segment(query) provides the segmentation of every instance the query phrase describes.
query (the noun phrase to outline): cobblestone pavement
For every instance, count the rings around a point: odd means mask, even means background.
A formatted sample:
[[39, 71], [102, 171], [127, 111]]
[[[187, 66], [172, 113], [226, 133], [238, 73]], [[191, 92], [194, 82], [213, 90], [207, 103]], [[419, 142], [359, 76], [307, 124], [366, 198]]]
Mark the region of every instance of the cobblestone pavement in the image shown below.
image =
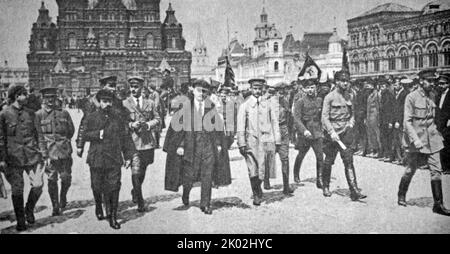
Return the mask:
[[[414, 178], [407, 196], [409, 207], [398, 207], [396, 194], [399, 181], [404, 169], [400, 166], [381, 162], [370, 158], [355, 157], [355, 165], [359, 184], [368, 198], [361, 202], [351, 202], [349, 196], [342, 163], [339, 158], [333, 169], [331, 188], [334, 196], [325, 199], [315, 186], [315, 162], [312, 150], [307, 156], [300, 172], [303, 186], [292, 184], [295, 189], [293, 197], [285, 197], [282, 193], [281, 166], [277, 159], [278, 177], [272, 181], [273, 190], [265, 191], [264, 202], [261, 207], [253, 207], [250, 186], [245, 163], [234, 146], [230, 152], [233, 184], [227, 187], [213, 190], [213, 215], [209, 216], [202, 213], [199, 208], [200, 190], [196, 187], [191, 194], [191, 206], [187, 210], [182, 206], [181, 193], [164, 192], [164, 164], [167, 156], [161, 150], [157, 150], [154, 164], [149, 167], [143, 191], [146, 199], [147, 213], [138, 213], [131, 201], [131, 173], [123, 168], [119, 215], [122, 229], [118, 231], [111, 230], [106, 221], [98, 222], [94, 215], [94, 204], [90, 186], [89, 171], [84, 158], [80, 159], [74, 154], [73, 183], [68, 195], [69, 204], [63, 216], [51, 217], [51, 205], [46, 186], [36, 209], [37, 224], [24, 233], [44, 234], [97, 233], [151, 233], [171, 234], [176, 233], [233, 233], [376, 233], [450, 233], [450, 217], [433, 214], [431, 208], [433, 203], [430, 184], [429, 173], [423, 170], [419, 171]], [[16, 233], [14, 215], [10, 198], [6, 200], [0, 200], [0, 233]], [[292, 169], [296, 152], [292, 147], [290, 154], [291, 172], [290, 179], [292, 183]], [[75, 110], [70, 110], [77, 127], [81, 115]], [[444, 193], [450, 193], [450, 181], [446, 176]]]

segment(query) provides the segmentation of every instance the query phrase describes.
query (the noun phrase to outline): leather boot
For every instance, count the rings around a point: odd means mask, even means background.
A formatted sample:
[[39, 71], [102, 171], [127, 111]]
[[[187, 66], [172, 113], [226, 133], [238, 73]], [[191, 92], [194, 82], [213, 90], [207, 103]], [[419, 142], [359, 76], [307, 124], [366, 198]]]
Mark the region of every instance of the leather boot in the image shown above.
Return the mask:
[[290, 186], [289, 183], [289, 163], [287, 162], [282, 162], [282, 166], [283, 184], [283, 194], [286, 195], [290, 196], [294, 191]]
[[109, 221], [110, 227], [117, 230], [121, 228], [120, 224], [117, 221], [117, 214], [119, 198], [119, 191], [117, 190], [109, 193], [110, 207], [110, 215]]
[[322, 185], [323, 195], [326, 197], [331, 197], [332, 195], [332, 194], [329, 189], [331, 174], [331, 165], [324, 164], [322, 175], [322, 181], [323, 187]]
[[358, 200], [366, 198], [368, 196], [361, 194], [361, 193], [357, 187], [356, 178], [355, 172], [353, 168], [353, 165], [349, 164], [351, 165], [345, 165], [345, 173], [347, 181], [349, 186], [350, 192], [350, 197], [352, 201], [358, 201]]
[[17, 231], [24, 231], [27, 229], [25, 217], [24, 200], [23, 195], [12, 195], [12, 200], [15, 214], [17, 223], [16, 228]]
[[398, 195], [398, 205], [407, 207], [406, 199], [406, 195], [411, 179], [406, 178], [408, 177], [403, 176], [401, 179], [399, 186]]
[[316, 169], [317, 173], [316, 178], [316, 186], [318, 189], [322, 189], [323, 187], [323, 166], [318, 163], [317, 162]]
[[184, 205], [185, 206], [189, 206], [189, 200], [190, 192], [192, 188], [192, 185], [190, 184], [184, 184], [183, 186], [183, 190], [182, 201]]
[[132, 175], [133, 190], [138, 206], [138, 212], [145, 212], [145, 204], [142, 193], [142, 189], [139, 175]]
[[442, 185], [442, 181], [440, 180], [432, 180], [431, 183], [432, 190], [434, 202], [433, 208], [433, 212], [439, 214], [447, 216], [450, 216], [450, 211], [445, 208], [443, 202]]
[[48, 184], [48, 191], [51, 201], [53, 209], [52, 214], [52, 216], [57, 216], [61, 215], [60, 208], [60, 206], [58, 196], [58, 186], [57, 182], [51, 181], [49, 181]]
[[94, 198], [95, 204], [95, 214], [96, 218], [100, 221], [100, 220], [104, 220], [105, 218], [103, 211], [102, 202], [102, 193], [97, 191], [93, 191]]
[[298, 184], [301, 183], [299, 176], [300, 172], [300, 161], [298, 160], [301, 160], [297, 157], [299, 157], [298, 154], [294, 164], [293, 174], [294, 176], [294, 182]]
[[250, 178], [250, 181], [253, 194], [253, 205], [258, 206], [262, 205], [261, 204], [261, 201], [258, 184], [259, 183], [259, 179], [256, 177], [252, 177], [254, 178]]
[[71, 185], [71, 182], [62, 181], [61, 183], [60, 200], [60, 207], [61, 209], [65, 209], [67, 205], [67, 194]]
[[109, 220], [111, 216], [111, 201], [110, 196], [107, 192], [103, 192], [102, 196], [103, 204], [105, 209], [105, 213], [106, 213], [105, 219]]
[[265, 176], [264, 183], [264, 189], [266, 190], [270, 190], [271, 188], [270, 183], [269, 176]]
[[42, 193], [42, 189], [40, 188], [32, 188], [30, 191], [25, 209], [25, 215], [26, 219], [29, 224], [34, 224], [35, 222], [34, 209], [40, 196]]

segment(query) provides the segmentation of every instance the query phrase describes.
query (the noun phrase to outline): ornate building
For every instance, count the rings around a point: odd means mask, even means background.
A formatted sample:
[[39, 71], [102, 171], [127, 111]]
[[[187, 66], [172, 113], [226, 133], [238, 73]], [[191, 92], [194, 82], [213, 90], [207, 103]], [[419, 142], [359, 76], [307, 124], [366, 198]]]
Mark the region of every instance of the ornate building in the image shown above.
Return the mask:
[[422, 69], [429, 68], [436, 68], [440, 71], [450, 71], [450, 2], [446, 0], [429, 2], [420, 10], [415, 10], [405, 6], [391, 3], [381, 5], [355, 18], [348, 20], [348, 27], [350, 39], [348, 54], [352, 76], [356, 78], [389, 74], [397, 76], [412, 76]]
[[26, 68], [18, 68], [12, 67], [8, 65], [8, 61], [5, 61], [3, 66], [0, 66], [0, 98], [6, 98], [7, 96], [7, 91], [10, 86], [17, 85], [21, 85], [23, 86], [28, 83], [28, 69]]
[[211, 61], [205, 42], [204, 42], [200, 27], [198, 27], [197, 40], [195, 45], [193, 48], [192, 55], [191, 78], [199, 79], [203, 79], [208, 81], [215, 78], [214, 66]]
[[336, 28], [332, 34], [328, 32], [320, 33], [305, 33], [302, 40], [296, 40], [290, 31], [284, 39], [281, 33], [276, 29], [275, 24], [269, 24], [268, 20], [268, 16], [264, 8], [260, 17], [260, 23], [255, 27], [256, 37], [251, 47], [246, 47], [235, 38], [231, 42], [228, 47], [228, 51], [224, 50], [221, 57], [218, 60], [218, 66], [216, 69], [216, 78], [219, 82], [223, 82], [226, 64], [225, 59], [228, 52], [231, 65], [235, 74], [235, 80], [242, 90], [248, 88], [248, 80], [254, 78], [263, 78], [271, 85], [281, 82], [290, 82], [296, 80], [304, 62], [306, 53], [311, 56], [322, 70], [322, 79], [330, 78], [334, 78], [334, 72], [341, 69], [342, 59], [342, 44], [344, 41], [338, 36]]
[[189, 80], [190, 76], [191, 53], [186, 51], [182, 25], [176, 20], [175, 13], [170, 3], [163, 23], [160, 18], [160, 0], [57, 0], [59, 14], [56, 25], [52, 21], [43, 2], [39, 12], [39, 17], [33, 25], [30, 43], [30, 51], [27, 56], [29, 69], [30, 83], [33, 87], [41, 88], [45, 86], [62, 87], [67, 93], [83, 94], [87, 89], [94, 90], [98, 89], [98, 77], [106, 75], [117, 75], [120, 83], [125, 83], [128, 75], [138, 73], [145, 77], [147, 83], [153, 82], [160, 86], [162, 79], [162, 71], [169, 69], [176, 85]]

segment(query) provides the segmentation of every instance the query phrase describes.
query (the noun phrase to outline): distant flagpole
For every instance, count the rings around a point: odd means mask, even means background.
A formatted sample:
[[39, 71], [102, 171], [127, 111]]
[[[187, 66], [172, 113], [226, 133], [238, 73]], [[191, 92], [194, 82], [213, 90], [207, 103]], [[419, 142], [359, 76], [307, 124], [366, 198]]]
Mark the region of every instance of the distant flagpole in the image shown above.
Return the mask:
[[230, 38], [229, 29], [230, 31], [229, 26], [229, 20], [227, 16], [227, 57], [229, 57], [229, 53], [230, 49], [229, 47], [230, 45], [229, 46], [230, 42]]

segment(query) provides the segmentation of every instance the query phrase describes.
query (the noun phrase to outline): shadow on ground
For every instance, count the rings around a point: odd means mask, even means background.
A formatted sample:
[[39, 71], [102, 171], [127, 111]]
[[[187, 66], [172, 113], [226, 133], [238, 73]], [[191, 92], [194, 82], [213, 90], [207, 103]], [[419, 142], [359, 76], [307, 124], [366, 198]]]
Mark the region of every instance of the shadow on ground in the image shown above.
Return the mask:
[[[14, 222], [16, 219], [15, 214], [13, 210], [9, 210], [11, 211], [5, 211], [1, 213], [0, 214], [0, 221], [7, 221]], [[35, 213], [39, 213], [43, 211], [48, 208], [45, 206], [37, 206], [34, 211]]]
[[[216, 210], [233, 208], [234, 207], [242, 209], [248, 209], [252, 207], [248, 205], [243, 202], [240, 198], [234, 197], [227, 197], [225, 198], [217, 199], [213, 199], [211, 202], [211, 208], [213, 211]], [[178, 211], [183, 211], [187, 210], [191, 207], [195, 207], [200, 208], [200, 202], [201, 201], [198, 200], [190, 202], [189, 206], [185, 206], [183, 205], [179, 207], [173, 209], [173, 210]]]
[[[66, 221], [79, 218], [85, 211], [80, 209], [71, 212], [65, 213], [64, 214], [60, 216], [48, 217], [36, 220], [35, 224], [32, 225], [28, 227], [28, 229], [24, 232], [32, 232], [38, 229], [49, 225], [56, 224], [60, 224], [66, 222]], [[1, 230], [0, 234], [17, 234], [20, 233], [16, 231], [15, 225]]]
[[411, 199], [407, 201], [407, 205], [410, 206], [416, 206], [422, 208], [432, 208], [434, 203], [434, 202], [432, 197], [421, 197], [419, 198]]

